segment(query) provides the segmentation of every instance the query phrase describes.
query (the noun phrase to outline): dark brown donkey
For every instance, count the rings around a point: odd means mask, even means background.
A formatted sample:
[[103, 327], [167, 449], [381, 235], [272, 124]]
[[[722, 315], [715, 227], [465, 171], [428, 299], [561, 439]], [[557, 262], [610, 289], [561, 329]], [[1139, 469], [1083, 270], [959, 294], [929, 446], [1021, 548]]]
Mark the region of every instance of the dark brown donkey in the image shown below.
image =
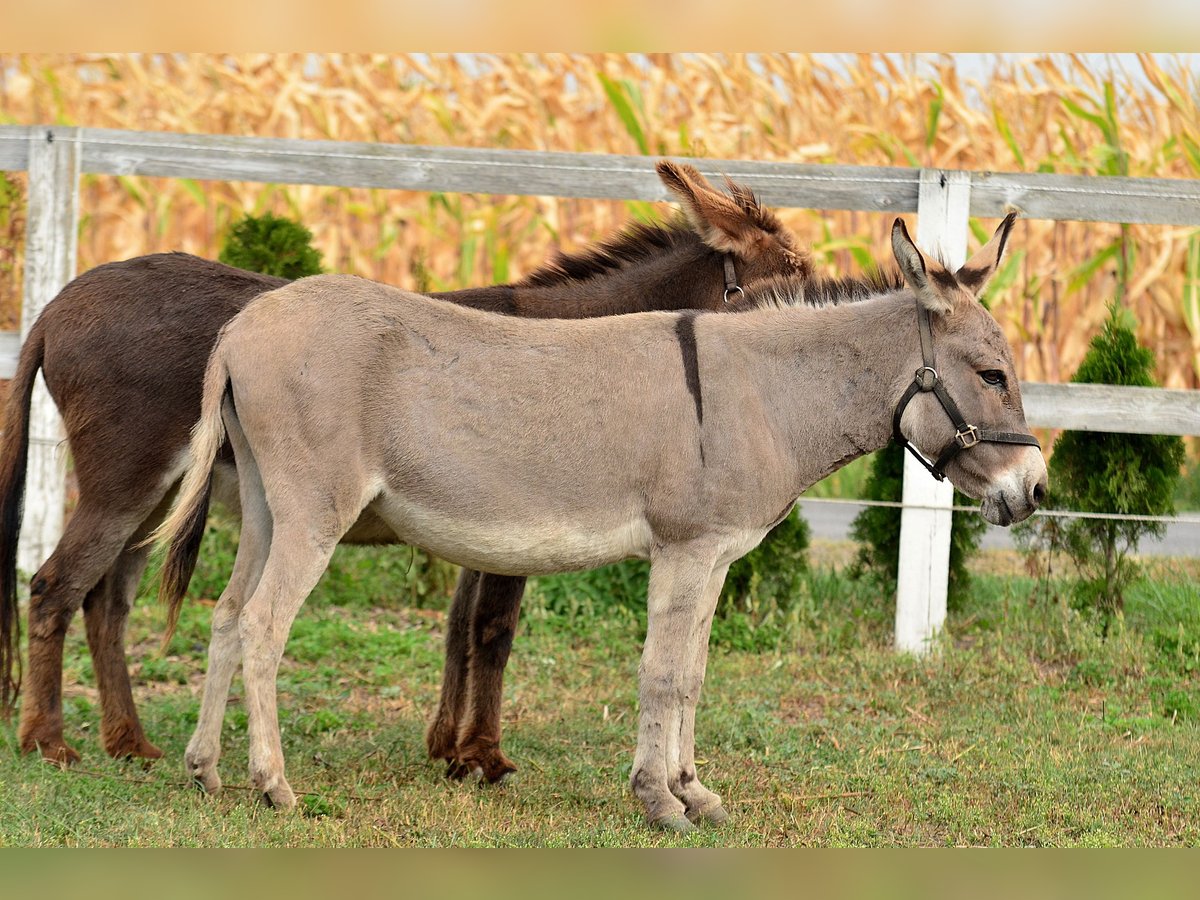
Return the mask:
[[[19, 728], [20, 747], [61, 763], [80, 757], [64, 740], [61, 695], [63, 640], [70, 621], [81, 604], [102, 707], [101, 740], [109, 755], [155, 758], [162, 754], [144, 735], [133, 701], [123, 645], [126, 619], [149, 553], [140, 543], [163, 519], [180, 477], [189, 465], [189, 432], [199, 413], [204, 367], [221, 326], [258, 294], [287, 283], [182, 254], [159, 254], [101, 266], [75, 279], [45, 308], [23, 345], [6, 412], [0, 462], [0, 699], [9, 710], [20, 687], [15, 561], [26, 470], [30, 392], [39, 367], [62, 415], [79, 483], [79, 502], [56, 549], [32, 580], [29, 614], [29, 663]], [[691, 167], [662, 162], [657, 172], [687, 213], [688, 223], [664, 227], [637, 226], [608, 243], [548, 265], [518, 283], [434, 295], [468, 306], [525, 317], [583, 318], [651, 309], [723, 308], [728, 285], [807, 272], [807, 263], [790, 233], [741, 186], [729, 182], [730, 196], [715, 190]], [[525, 578], [463, 571], [448, 621], [446, 666], [441, 701], [426, 738], [431, 756], [449, 761], [451, 775], [477, 771], [493, 782], [514, 769], [500, 750], [499, 710], [503, 672], [509, 654]], [[236, 474], [227, 447], [217, 467], [212, 490], [233, 509], [237, 508]], [[363, 517], [343, 540], [358, 543], [392, 543], [397, 538], [380, 520]]]

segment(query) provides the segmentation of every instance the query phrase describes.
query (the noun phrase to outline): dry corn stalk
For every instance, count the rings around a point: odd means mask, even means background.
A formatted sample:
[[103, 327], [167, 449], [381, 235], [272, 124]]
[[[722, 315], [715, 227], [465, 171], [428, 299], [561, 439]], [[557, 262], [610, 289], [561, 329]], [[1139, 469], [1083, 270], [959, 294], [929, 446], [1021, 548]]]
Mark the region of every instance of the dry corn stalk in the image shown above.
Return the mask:
[[[962, 169], [1200, 177], [1200, 117], [1196, 76], [1145, 55], [1110, 75], [1077, 56], [1044, 56], [999, 64], [983, 84], [965, 81], [951, 59], [865, 55], [837, 62], [806, 55], [618, 55], [510, 54], [494, 56], [239, 55], [0, 56], [0, 123], [60, 122], [97, 127], [465, 146], [680, 155], [843, 164], [938, 166]], [[521, 276], [557, 249], [570, 249], [613, 230], [645, 205], [608, 202], [414, 193], [92, 176], [84, 179], [80, 269], [147, 252], [178, 249], [214, 257], [227, 224], [244, 212], [269, 210], [298, 217], [312, 229], [328, 266], [409, 287], [448, 287]], [[993, 307], [1017, 345], [1023, 377], [1061, 381], [1075, 369], [1113, 291], [1115, 266], [1106, 251], [1119, 236], [1118, 225], [1026, 221], [1015, 239], [1021, 252]], [[1190, 230], [1136, 226], [1129, 231], [1135, 250], [1126, 288], [1145, 340], [1157, 351], [1163, 382], [1179, 387], [1200, 385], [1200, 317], [1196, 313], [1196, 237]], [[783, 216], [831, 270], [855, 269], [871, 256], [886, 258], [887, 216], [789, 209]], [[19, 262], [0, 269], [0, 325], [12, 328], [19, 310]], [[1105, 80], [1111, 81], [1113, 134], [1105, 130]], [[17, 237], [0, 229], [0, 264]]]

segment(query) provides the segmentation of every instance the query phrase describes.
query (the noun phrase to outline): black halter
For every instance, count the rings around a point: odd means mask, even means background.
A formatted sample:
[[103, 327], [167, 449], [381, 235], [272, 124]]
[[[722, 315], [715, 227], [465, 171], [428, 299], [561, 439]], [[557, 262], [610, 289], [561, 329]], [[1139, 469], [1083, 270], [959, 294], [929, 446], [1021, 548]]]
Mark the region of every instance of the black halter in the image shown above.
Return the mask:
[[[917, 301], [917, 317], [923, 364], [915, 373], [914, 379], [898, 403], [893, 416], [893, 435], [895, 440], [910, 451], [919, 462], [939, 481], [945, 480], [945, 468], [959, 452], [985, 442], [1031, 445], [1040, 448], [1040, 443], [1033, 435], [985, 430], [967, 422], [945, 388], [935, 366], [935, 359], [929, 312]], [[909, 402], [920, 392], [932, 392], [939, 401], [957, 430], [954, 437], [941, 452], [933, 464], [902, 434], [900, 426], [902, 416]]]

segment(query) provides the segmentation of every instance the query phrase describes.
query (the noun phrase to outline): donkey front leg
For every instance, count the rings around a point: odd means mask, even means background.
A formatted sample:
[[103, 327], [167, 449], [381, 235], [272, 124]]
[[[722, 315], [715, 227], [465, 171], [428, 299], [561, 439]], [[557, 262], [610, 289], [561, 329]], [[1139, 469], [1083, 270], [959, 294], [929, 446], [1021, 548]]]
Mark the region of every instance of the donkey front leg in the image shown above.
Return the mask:
[[637, 748], [631, 776], [631, 788], [642, 801], [652, 824], [684, 833], [695, 828], [686, 816], [687, 808], [672, 789], [672, 783], [678, 786], [682, 769], [681, 746], [685, 708], [696, 688], [689, 676], [694, 665], [695, 637], [705, 620], [705, 592], [712, 579], [716, 554], [708, 549], [668, 547], [652, 555], [649, 590], [647, 634], [639, 671], [639, 727]]
[[695, 732], [695, 714], [705, 676], [711, 629], [713, 617], [729, 566], [725, 564], [718, 567], [711, 575], [703, 597], [702, 617], [691, 639], [691, 664], [684, 683], [684, 706], [680, 742], [679, 766], [672, 771], [669, 783], [672, 791], [685, 805], [687, 818], [693, 822], [703, 819], [715, 823], [726, 822], [728, 815], [719, 796], [705, 787], [697, 777], [694, 758]]

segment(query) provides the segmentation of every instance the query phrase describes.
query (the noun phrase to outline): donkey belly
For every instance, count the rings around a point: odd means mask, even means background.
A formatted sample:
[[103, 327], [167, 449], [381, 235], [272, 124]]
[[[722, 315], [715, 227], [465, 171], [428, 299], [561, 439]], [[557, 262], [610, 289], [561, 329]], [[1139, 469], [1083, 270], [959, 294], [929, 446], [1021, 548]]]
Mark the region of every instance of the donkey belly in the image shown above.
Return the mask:
[[591, 525], [578, 521], [515, 522], [459, 515], [419, 506], [404, 498], [389, 494], [378, 499], [368, 508], [389, 524], [402, 541], [417, 545], [444, 559], [473, 569], [504, 575], [537, 575], [589, 569], [632, 557], [648, 558], [651, 542], [651, 531], [645, 520], [639, 516], [620, 521], [608, 520]]

